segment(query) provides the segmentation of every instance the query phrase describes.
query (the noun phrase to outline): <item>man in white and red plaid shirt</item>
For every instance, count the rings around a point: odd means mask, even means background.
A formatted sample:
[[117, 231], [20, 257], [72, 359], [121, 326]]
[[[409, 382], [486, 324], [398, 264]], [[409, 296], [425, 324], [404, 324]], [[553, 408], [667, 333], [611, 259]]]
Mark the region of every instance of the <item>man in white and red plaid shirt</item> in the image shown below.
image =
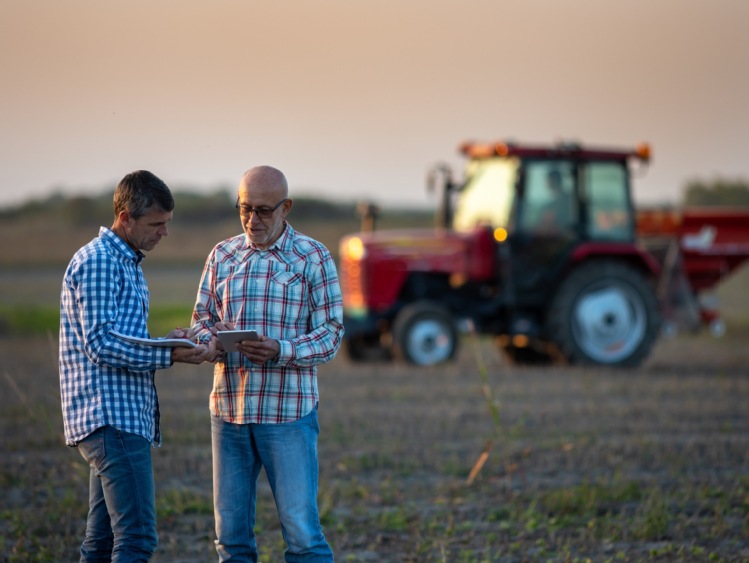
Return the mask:
[[210, 398], [212, 429], [214, 503], [219, 561], [258, 561], [257, 548], [254, 531], [256, 486], [261, 467], [265, 469], [273, 491], [287, 547], [286, 561], [333, 561], [333, 554], [323, 534], [318, 515], [317, 408], [318, 402], [317, 365], [333, 360], [343, 338], [342, 299], [334, 261], [324, 245], [294, 230], [286, 220], [292, 205], [285, 176], [275, 168], [260, 166], [247, 171], [240, 182], [236, 204], [244, 233], [218, 243], [211, 252], [205, 264], [192, 320], [200, 338], [207, 342], [219, 330], [257, 330], [259, 339], [242, 341], [234, 350], [226, 350], [214, 367], [214, 383]]

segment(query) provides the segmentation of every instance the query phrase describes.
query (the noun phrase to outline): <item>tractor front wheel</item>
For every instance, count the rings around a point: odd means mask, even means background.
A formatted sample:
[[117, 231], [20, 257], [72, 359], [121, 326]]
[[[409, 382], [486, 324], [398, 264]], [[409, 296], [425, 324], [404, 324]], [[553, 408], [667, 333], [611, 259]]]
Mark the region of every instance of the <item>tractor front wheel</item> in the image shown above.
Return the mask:
[[393, 337], [394, 355], [412, 364], [422, 366], [431, 366], [446, 362], [453, 358], [458, 348], [458, 335], [454, 319], [446, 309], [433, 302], [423, 301], [404, 307], [396, 317], [393, 326]]

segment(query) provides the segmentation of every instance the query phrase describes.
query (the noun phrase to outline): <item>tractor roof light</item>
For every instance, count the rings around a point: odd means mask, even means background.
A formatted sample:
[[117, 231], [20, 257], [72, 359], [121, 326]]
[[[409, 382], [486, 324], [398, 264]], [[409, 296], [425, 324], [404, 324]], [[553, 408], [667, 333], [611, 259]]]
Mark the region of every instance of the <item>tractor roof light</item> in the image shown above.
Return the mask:
[[478, 143], [467, 141], [460, 145], [459, 150], [466, 156], [470, 158], [488, 158], [496, 156], [508, 156], [510, 152], [510, 145], [504, 142], [488, 143]]
[[501, 143], [496, 144], [494, 148], [494, 152], [499, 156], [506, 156], [510, 153], [510, 148], [508, 144], [499, 142]]
[[495, 152], [494, 144], [466, 142], [461, 145], [460, 149], [462, 153], [471, 158], [486, 158], [494, 156]]
[[645, 162], [649, 161], [651, 157], [651, 146], [647, 143], [641, 143], [636, 146], [634, 154], [639, 158]]

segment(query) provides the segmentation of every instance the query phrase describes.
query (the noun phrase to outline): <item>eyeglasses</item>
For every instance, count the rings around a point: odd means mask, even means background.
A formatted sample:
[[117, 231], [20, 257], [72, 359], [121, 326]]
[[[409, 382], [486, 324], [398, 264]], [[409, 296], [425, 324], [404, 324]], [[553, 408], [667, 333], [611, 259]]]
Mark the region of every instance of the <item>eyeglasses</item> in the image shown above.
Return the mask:
[[256, 214], [259, 219], [264, 220], [271, 218], [273, 214], [288, 198], [285, 198], [272, 208], [266, 207], [260, 207], [256, 208], [245, 205], [240, 205], [238, 196], [235, 206], [239, 211], [241, 216], [249, 217]]

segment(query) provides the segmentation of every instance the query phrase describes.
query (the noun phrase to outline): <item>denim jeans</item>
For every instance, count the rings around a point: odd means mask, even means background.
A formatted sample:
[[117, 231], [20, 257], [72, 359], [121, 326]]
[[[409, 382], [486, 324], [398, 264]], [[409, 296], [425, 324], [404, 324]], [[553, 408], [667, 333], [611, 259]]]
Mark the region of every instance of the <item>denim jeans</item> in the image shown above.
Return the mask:
[[216, 546], [220, 562], [258, 562], [258, 554], [254, 530], [258, 476], [263, 466], [274, 496], [286, 545], [285, 558], [286, 562], [333, 562], [333, 553], [324, 536], [319, 519], [317, 500], [318, 486], [318, 470], [317, 443], [319, 428], [316, 409], [297, 421], [279, 424], [233, 424], [211, 416], [213, 467], [214, 505], [217, 539]]
[[154, 481], [149, 441], [137, 435], [121, 431], [111, 426], [105, 426], [98, 429], [77, 444], [77, 449], [91, 467], [89, 486], [89, 509], [85, 539], [81, 547], [81, 562], [142, 562], [149, 561], [157, 545]]

